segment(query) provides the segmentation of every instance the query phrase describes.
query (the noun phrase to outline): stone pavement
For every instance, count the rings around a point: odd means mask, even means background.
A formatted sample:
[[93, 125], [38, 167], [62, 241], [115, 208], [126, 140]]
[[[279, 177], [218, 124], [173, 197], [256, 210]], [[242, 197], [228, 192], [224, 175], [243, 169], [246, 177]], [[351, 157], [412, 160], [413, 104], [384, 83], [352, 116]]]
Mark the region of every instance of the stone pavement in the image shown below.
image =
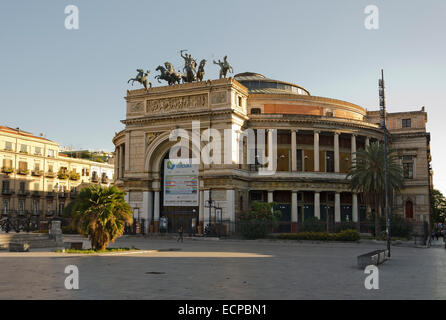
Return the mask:
[[[0, 277], [0, 299], [446, 299], [446, 250], [438, 246], [430, 248], [392, 247], [392, 259], [380, 266], [380, 290], [369, 291], [364, 288], [364, 280], [367, 275], [356, 266], [356, 256], [383, 247], [381, 243], [366, 242], [360, 243], [303, 243], [284, 241], [241, 241], [227, 240], [211, 241], [186, 239], [183, 244], [172, 240], [135, 238], [120, 238], [113, 246], [126, 247], [134, 246], [145, 251], [134, 254], [124, 254], [97, 256], [75, 255], [37, 251], [26, 253], [12, 253], [0, 251], [1, 270]], [[64, 286], [65, 277], [64, 270], [67, 265], [77, 265], [80, 275], [80, 290], [67, 290]]]

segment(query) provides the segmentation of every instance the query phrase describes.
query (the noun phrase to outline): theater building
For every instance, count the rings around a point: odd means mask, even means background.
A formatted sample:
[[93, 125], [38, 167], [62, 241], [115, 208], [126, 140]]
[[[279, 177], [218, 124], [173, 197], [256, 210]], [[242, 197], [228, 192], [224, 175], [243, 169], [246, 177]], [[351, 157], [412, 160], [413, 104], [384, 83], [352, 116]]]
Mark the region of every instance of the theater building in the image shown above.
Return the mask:
[[[231, 78], [158, 87], [128, 91], [126, 98], [126, 118], [122, 122], [126, 128], [114, 136], [116, 162], [115, 171], [115, 184], [127, 192], [127, 200], [136, 212], [135, 219], [145, 219], [148, 232], [159, 232], [160, 218], [167, 217], [169, 231], [175, 231], [180, 224], [188, 228], [195, 222], [202, 226], [219, 220], [232, 226], [241, 211], [248, 209], [252, 201], [275, 202], [281, 211], [281, 232], [294, 232], [305, 219], [314, 215], [331, 225], [344, 221], [365, 222], [368, 211], [360, 196], [349, 190], [346, 175], [356, 151], [375, 141], [383, 141], [383, 132], [379, 127], [379, 111], [367, 111], [364, 107], [348, 102], [330, 98], [312, 96], [308, 90], [298, 85], [270, 79], [255, 73], [243, 73]], [[421, 110], [387, 114], [391, 148], [397, 149], [405, 177], [405, 189], [392, 200], [392, 211], [417, 221], [429, 220], [429, 189], [431, 185], [429, 135], [426, 131], [427, 115], [423, 106]], [[165, 171], [170, 169], [167, 159], [169, 150], [177, 141], [170, 141], [169, 136], [174, 129], [184, 129], [192, 133], [192, 121], [200, 121], [200, 134], [210, 128], [218, 130], [225, 139], [221, 146], [222, 154], [231, 149], [233, 163], [207, 164], [201, 162], [195, 173], [187, 172], [197, 187], [189, 190], [195, 200], [186, 202], [166, 202], [172, 182]], [[260, 175], [257, 164], [238, 163], [242, 156], [246, 163], [248, 145], [240, 132], [248, 129], [264, 129], [267, 142], [272, 136], [272, 129], [277, 130], [277, 155], [276, 172], [271, 175]], [[218, 209], [207, 207], [210, 198]], [[206, 145], [207, 141], [201, 141], [201, 147]]]

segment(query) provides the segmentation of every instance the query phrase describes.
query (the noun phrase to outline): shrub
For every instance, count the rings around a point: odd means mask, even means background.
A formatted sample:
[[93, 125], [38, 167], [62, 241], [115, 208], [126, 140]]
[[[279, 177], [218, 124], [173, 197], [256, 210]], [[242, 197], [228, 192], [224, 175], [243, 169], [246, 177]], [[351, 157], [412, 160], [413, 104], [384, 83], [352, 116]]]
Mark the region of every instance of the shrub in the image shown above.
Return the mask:
[[335, 234], [336, 238], [335, 240], [340, 241], [356, 241], [360, 240], [360, 234], [357, 230], [351, 229], [346, 229], [348, 230], [344, 230], [339, 233]]
[[245, 211], [240, 214], [239, 219], [240, 231], [243, 236], [248, 239], [252, 239], [265, 238], [268, 233], [268, 228], [276, 223], [281, 214], [280, 210], [274, 210], [275, 203], [269, 203], [253, 201], [251, 209]]
[[285, 234], [281, 234], [276, 238], [284, 240], [301, 240], [324, 241], [358, 241], [360, 238], [360, 233], [356, 230], [344, 230], [339, 233], [333, 234], [326, 232], [304, 232]]
[[326, 227], [325, 224], [316, 217], [312, 217], [305, 219], [302, 226], [302, 231], [305, 232], [324, 232], [326, 231]]
[[62, 233], [65, 234], [78, 234], [78, 233], [74, 228], [73, 230], [72, 226], [62, 226], [61, 229], [62, 229]]
[[351, 221], [344, 221], [340, 223], [338, 231], [340, 232], [346, 230], [355, 230], [357, 228], [357, 224]]

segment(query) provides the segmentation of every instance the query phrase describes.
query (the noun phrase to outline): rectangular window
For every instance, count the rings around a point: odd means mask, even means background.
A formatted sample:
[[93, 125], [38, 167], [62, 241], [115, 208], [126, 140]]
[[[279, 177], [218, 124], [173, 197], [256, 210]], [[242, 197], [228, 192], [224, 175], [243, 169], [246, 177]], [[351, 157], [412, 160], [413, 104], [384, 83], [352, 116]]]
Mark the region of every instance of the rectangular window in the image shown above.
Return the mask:
[[27, 145], [21, 144], [20, 148], [20, 152], [23, 153], [28, 153], [28, 147]]
[[5, 150], [10, 151], [12, 151], [12, 143], [8, 141], [6, 141], [5, 144]]
[[3, 159], [3, 167], [6, 168], [12, 168], [12, 160], [10, 159]]
[[48, 173], [53, 173], [54, 172], [53, 169], [53, 165], [52, 164], [50, 165], [49, 163], [48, 168]]
[[10, 184], [9, 180], [4, 180], [2, 183], [2, 190], [5, 191], [9, 191]]
[[19, 185], [19, 188], [20, 192], [24, 192], [25, 190], [25, 182], [21, 181]]
[[35, 154], [37, 155], [41, 155], [41, 147], [35, 147]]
[[409, 161], [411, 162], [403, 162], [403, 165], [404, 179], [413, 179], [413, 161]]
[[34, 165], [34, 169], [35, 171], [39, 171], [40, 169], [40, 163], [35, 163]]
[[27, 162], [25, 161], [19, 161], [19, 170], [22, 171], [26, 171], [27, 169]]
[[48, 157], [54, 157], [55, 155], [54, 150], [50, 149], [48, 151]]
[[410, 128], [411, 126], [411, 119], [402, 119], [402, 128]]
[[300, 150], [299, 148], [296, 153], [296, 159], [297, 157], [296, 162], [297, 162], [296, 165], [296, 170], [299, 172], [303, 171], [302, 153], [302, 152], [301, 148]]

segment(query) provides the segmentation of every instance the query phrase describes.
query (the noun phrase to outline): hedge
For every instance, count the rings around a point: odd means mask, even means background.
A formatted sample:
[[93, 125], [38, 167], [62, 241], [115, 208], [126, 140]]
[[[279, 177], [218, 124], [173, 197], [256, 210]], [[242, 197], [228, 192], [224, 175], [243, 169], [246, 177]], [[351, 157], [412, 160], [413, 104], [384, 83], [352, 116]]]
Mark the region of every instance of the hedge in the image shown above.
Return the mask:
[[303, 232], [287, 234], [281, 234], [276, 238], [287, 240], [305, 240], [328, 241], [358, 241], [360, 238], [360, 233], [356, 230], [348, 229], [350, 230], [344, 230], [338, 233], [333, 234], [325, 232]]

